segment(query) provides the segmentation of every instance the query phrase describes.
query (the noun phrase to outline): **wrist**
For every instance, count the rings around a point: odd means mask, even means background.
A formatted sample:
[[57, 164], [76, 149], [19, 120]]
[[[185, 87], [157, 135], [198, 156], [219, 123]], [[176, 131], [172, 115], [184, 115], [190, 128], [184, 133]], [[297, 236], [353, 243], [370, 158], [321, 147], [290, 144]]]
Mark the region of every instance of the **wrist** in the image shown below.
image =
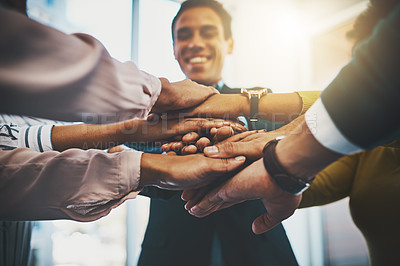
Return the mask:
[[165, 155], [143, 153], [141, 160], [140, 171], [140, 176], [139, 187], [141, 188], [145, 186], [159, 185], [162, 180], [167, 174], [164, 161], [166, 159]]
[[237, 104], [235, 104], [238, 108], [238, 110], [236, 114], [237, 115], [249, 116], [250, 112], [250, 102], [247, 97], [241, 94], [234, 94], [234, 102]]
[[278, 158], [276, 151], [276, 147], [281, 139], [276, 139], [271, 141], [266, 144], [263, 150], [263, 160], [265, 168], [273, 181], [279, 186], [282, 190], [294, 195], [298, 195], [305, 191], [310, 186], [313, 179], [304, 178], [294, 175], [287, 170], [282, 164]]
[[245, 116], [248, 117], [249, 121], [252, 122], [256, 122], [258, 121], [259, 111], [259, 105], [260, 99], [264, 96], [268, 94], [269, 90], [270, 89], [260, 88], [254, 88], [252, 89], [241, 89], [241, 93], [242, 95], [247, 97], [248, 99], [248, 103], [250, 107], [249, 114]]
[[331, 163], [339, 159], [342, 155], [329, 150], [324, 147], [316, 140], [310, 131], [304, 119], [304, 116], [300, 116], [298, 123], [294, 129], [290, 132], [288, 137], [283, 139], [277, 146], [276, 149], [277, 157], [287, 171], [293, 175], [309, 180]]

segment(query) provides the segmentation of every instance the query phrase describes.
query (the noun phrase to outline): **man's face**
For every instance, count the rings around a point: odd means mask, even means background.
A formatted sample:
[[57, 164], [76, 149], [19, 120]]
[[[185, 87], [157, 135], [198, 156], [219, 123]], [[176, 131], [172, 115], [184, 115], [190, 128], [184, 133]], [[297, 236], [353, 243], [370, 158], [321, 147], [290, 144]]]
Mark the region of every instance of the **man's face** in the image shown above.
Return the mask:
[[202, 84], [207, 85], [216, 85], [221, 79], [221, 74], [224, 63], [225, 55], [232, 53], [233, 47], [233, 42], [232, 38], [225, 39], [222, 21], [216, 12], [212, 9], [208, 7], [194, 7], [186, 10], [182, 13], [176, 22], [173, 34], [175, 38], [174, 43], [174, 55], [186, 77]]

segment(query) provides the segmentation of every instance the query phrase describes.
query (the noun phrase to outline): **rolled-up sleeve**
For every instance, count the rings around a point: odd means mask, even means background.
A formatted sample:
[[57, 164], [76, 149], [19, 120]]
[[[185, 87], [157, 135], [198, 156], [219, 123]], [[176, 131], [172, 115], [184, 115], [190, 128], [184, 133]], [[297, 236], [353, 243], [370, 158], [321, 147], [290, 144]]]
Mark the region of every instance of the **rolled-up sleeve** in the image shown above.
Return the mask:
[[161, 83], [157, 78], [139, 70], [133, 62], [120, 62], [110, 57], [103, 45], [97, 39], [85, 34], [68, 35], [43, 25], [13, 11], [0, 7], [0, 24], [8, 27], [0, 27], [0, 89], [2, 96], [2, 103], [0, 107], [0, 112], [11, 113], [68, 121], [81, 121], [91, 123], [107, 123], [134, 118], [145, 118], [158, 98], [161, 90]]
[[135, 198], [138, 193], [137, 189], [139, 185], [141, 152], [131, 150], [112, 154], [97, 150], [91, 150], [85, 151], [77, 149], [71, 149], [61, 153], [53, 151], [41, 153], [25, 148], [19, 148], [11, 151], [0, 151], [0, 219], [13, 220], [70, 219], [80, 221], [92, 221], [107, 215], [112, 209], [118, 206], [127, 199]]

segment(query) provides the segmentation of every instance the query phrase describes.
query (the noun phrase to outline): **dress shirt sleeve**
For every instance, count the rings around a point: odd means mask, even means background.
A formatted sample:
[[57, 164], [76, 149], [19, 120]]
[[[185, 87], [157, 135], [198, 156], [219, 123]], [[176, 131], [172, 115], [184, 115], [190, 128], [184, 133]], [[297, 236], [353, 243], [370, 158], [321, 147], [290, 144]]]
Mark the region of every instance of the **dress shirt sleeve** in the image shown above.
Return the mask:
[[85, 151], [77, 149], [71, 149], [61, 153], [53, 151], [41, 153], [25, 148], [20, 148], [10, 151], [0, 151], [0, 219], [21, 220], [66, 219], [81, 221], [92, 221], [104, 216], [127, 199], [136, 198], [140, 174], [140, 162], [142, 153], [132, 150], [110, 154], [97, 150], [91, 150]]
[[308, 111], [309, 117], [307, 123], [310, 127], [311, 120], [319, 119], [311, 130], [318, 141], [327, 148], [343, 154], [354, 152], [360, 149], [369, 149], [400, 137], [400, 77], [399, 73], [400, 55], [399, 51], [400, 43], [399, 27], [400, 23], [400, 5], [397, 6], [388, 17], [380, 21], [374, 30], [372, 35], [356, 48], [352, 59], [341, 71], [335, 79], [321, 95], [322, 102], [316, 102], [318, 106]]
[[333, 163], [317, 174], [309, 189], [302, 194], [302, 200], [299, 207], [302, 208], [323, 205], [334, 202], [349, 196], [352, 189], [353, 182], [355, 177], [360, 156], [360, 154], [355, 154], [346, 156]]
[[157, 78], [139, 70], [133, 62], [122, 63], [110, 57], [103, 45], [97, 39], [85, 34], [67, 35], [56, 30], [36, 22], [16, 12], [0, 7], [0, 25], [8, 25], [0, 28], [0, 90], [2, 97], [0, 112], [5, 113], [12, 113], [68, 121], [81, 121], [91, 123], [107, 123], [134, 118], [145, 118], [158, 98], [161, 90], [161, 83]]

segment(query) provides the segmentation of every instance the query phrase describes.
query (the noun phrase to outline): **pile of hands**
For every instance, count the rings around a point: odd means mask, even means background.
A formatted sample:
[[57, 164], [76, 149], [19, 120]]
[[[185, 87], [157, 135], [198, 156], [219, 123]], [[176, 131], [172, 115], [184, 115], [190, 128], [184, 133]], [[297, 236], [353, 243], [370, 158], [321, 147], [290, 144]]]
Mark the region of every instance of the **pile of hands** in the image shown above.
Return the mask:
[[[149, 171], [148, 176], [156, 175], [158, 180], [150, 184], [166, 189], [183, 190], [182, 199], [187, 202], [185, 206], [189, 213], [197, 217], [204, 217], [214, 212], [248, 200], [261, 199], [266, 209], [266, 213], [256, 218], [253, 223], [252, 228], [254, 233], [258, 234], [268, 231], [293, 214], [301, 201], [301, 197], [290, 194], [280, 189], [270, 177], [264, 166], [262, 150], [268, 142], [283, 134], [278, 131], [267, 132], [263, 130], [255, 131], [247, 131], [245, 127], [237, 121], [233, 121], [238, 116], [238, 112], [232, 104], [222, 104], [216, 99], [217, 91], [211, 87], [203, 86], [189, 80], [182, 81], [178, 84], [161, 79], [163, 90], [152, 111], [158, 119], [165, 121], [176, 121], [168, 132], [176, 135], [165, 141], [161, 148], [168, 155], [159, 155], [167, 158], [160, 160], [149, 161], [150, 168], [158, 168], [153, 172]], [[147, 160], [146, 153], [142, 158], [142, 163]], [[150, 116], [148, 120], [154, 120], [154, 116]], [[166, 168], [162, 168], [162, 164], [168, 164]], [[164, 173], [163, 177], [159, 176], [160, 172]]]
[[[207, 136], [202, 135], [197, 132], [191, 132], [179, 138], [180, 140], [164, 144], [161, 149], [170, 156], [188, 156], [192, 154], [198, 154], [206, 157], [225, 161], [227, 166], [225, 174], [221, 176], [210, 176], [210, 183], [199, 188], [185, 189], [182, 195], [182, 199], [187, 202], [185, 206], [189, 213], [197, 217], [204, 217], [214, 212], [248, 200], [261, 199], [266, 209], [266, 213], [255, 219], [252, 226], [253, 232], [259, 234], [268, 231], [293, 214], [301, 201], [301, 197], [290, 194], [280, 189], [270, 177], [264, 166], [262, 150], [266, 144], [280, 135], [278, 131], [268, 133], [264, 130], [248, 131], [241, 130], [241, 134], [237, 129], [230, 126], [223, 126], [219, 128], [212, 128]], [[240, 164], [236, 164], [233, 169], [229, 169], [229, 163], [232, 159], [244, 161]]]

